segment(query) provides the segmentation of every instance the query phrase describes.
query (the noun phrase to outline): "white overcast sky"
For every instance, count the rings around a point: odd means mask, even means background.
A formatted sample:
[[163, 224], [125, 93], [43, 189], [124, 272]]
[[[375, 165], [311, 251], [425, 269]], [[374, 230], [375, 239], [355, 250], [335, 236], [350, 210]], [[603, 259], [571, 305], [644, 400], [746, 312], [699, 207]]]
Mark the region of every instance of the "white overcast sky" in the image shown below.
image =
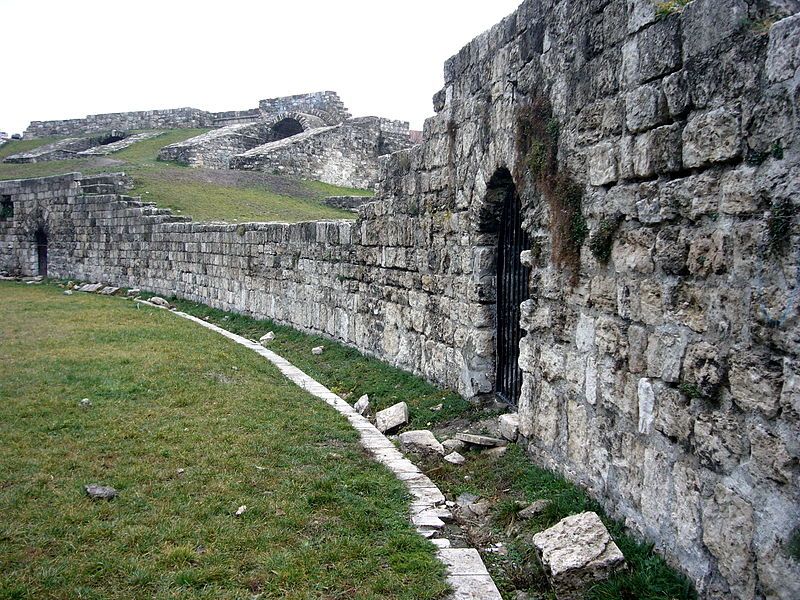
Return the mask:
[[203, 0], [0, 0], [0, 131], [22, 132], [30, 121], [83, 117], [88, 114], [190, 106], [211, 111], [252, 109], [260, 99], [321, 90], [336, 90], [354, 116], [375, 115], [410, 121], [412, 128], [420, 129], [425, 118], [433, 114], [431, 96], [442, 87], [442, 63], [473, 38], [513, 11], [521, 0], [339, 0], [293, 0], [289, 1]]

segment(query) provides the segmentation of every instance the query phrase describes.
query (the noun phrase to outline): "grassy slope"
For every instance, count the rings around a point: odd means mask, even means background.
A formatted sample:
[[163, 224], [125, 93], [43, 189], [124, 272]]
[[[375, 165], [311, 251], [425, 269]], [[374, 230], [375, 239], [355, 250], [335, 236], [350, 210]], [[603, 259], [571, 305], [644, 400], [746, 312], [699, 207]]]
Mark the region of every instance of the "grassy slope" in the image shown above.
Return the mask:
[[[82, 295], [64, 296], [57, 287], [0, 283], [0, 297], [6, 309], [0, 328], [4, 357], [0, 361], [0, 440], [0, 598], [250, 598], [259, 593], [266, 598], [436, 598], [443, 594], [442, 567], [433, 557], [432, 547], [414, 534], [407, 521], [404, 489], [386, 470], [364, 456], [354, 431], [337, 413], [284, 380], [271, 365], [250, 351], [162, 311], [150, 310], [119, 299]], [[81, 488], [92, 481], [115, 486], [121, 495], [113, 502], [91, 502]], [[232, 516], [240, 504], [249, 507], [241, 518]], [[93, 402], [89, 410], [78, 407], [85, 396]]]
[[[506, 455], [497, 460], [472, 452], [466, 465], [458, 466], [437, 460], [425, 465], [425, 470], [450, 499], [464, 491], [494, 500], [493, 518], [497, 529], [504, 530], [516, 517], [521, 505], [541, 498], [552, 501], [549, 507], [540, 517], [517, 525], [523, 527], [519, 540], [508, 548], [515, 564], [491, 553], [485, 553], [484, 558], [505, 598], [513, 598], [515, 589], [528, 590], [537, 597], [551, 598], [529, 541], [535, 533], [555, 524], [564, 517], [587, 510], [598, 511], [627, 559], [630, 569], [593, 589], [586, 600], [689, 600], [696, 597], [691, 584], [669, 567], [650, 545], [639, 542], [626, 533], [622, 524], [605, 516], [599, 504], [589, 498], [585, 492], [556, 474], [535, 466], [518, 446], [512, 446]], [[484, 418], [488, 413], [481, 413], [455, 393], [443, 391], [414, 376], [326, 339], [307, 335], [274, 323], [225, 312], [184, 300], [172, 299], [179, 309], [210, 321], [249, 338], [257, 339], [269, 330], [277, 334], [269, 347], [351, 402], [366, 392], [377, 411], [401, 400], [409, 404], [411, 422], [407, 429], [422, 428], [456, 418]], [[325, 345], [323, 356], [312, 356], [311, 347]], [[442, 410], [432, 412], [431, 408], [441, 402]]]
[[[294, 222], [329, 218], [352, 219], [353, 213], [325, 206], [319, 200], [328, 195], [372, 195], [369, 191], [343, 188], [313, 181], [299, 181], [284, 177], [265, 177], [263, 181], [222, 181], [219, 171], [189, 168], [155, 160], [161, 147], [193, 137], [207, 130], [203, 129], [180, 129], [169, 131], [163, 135], [143, 141], [107, 157], [74, 159], [28, 164], [0, 164], [0, 179], [35, 177], [78, 171], [87, 174], [111, 171], [124, 171], [132, 175], [136, 186], [132, 193], [163, 207], [170, 208], [181, 214], [190, 216], [199, 221], [220, 220], [233, 222], [252, 221], [273, 221]], [[56, 138], [13, 141], [0, 149], [0, 158], [51, 142]]]

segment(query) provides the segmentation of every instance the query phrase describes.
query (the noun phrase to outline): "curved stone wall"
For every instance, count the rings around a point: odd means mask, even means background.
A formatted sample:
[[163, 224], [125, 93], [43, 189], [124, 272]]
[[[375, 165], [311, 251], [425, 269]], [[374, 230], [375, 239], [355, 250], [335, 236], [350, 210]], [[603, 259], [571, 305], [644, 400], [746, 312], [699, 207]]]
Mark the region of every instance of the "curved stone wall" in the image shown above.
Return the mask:
[[83, 195], [76, 178], [0, 183], [0, 194], [14, 202], [15, 215], [0, 222], [0, 268], [30, 273], [36, 269], [34, 231], [43, 226], [48, 232], [51, 274], [139, 286], [285, 322], [338, 339], [469, 396], [494, 390], [497, 228], [497, 200], [487, 193], [487, 182], [502, 168], [513, 174], [531, 247], [521, 258], [532, 269], [522, 319], [520, 424], [532, 458], [587, 486], [609, 511], [647, 538], [689, 575], [707, 598], [796, 598], [800, 593], [800, 568], [787, 547], [800, 526], [800, 375], [798, 191], [800, 187], [797, 99], [800, 82], [800, 18], [795, 1], [699, 0], [658, 13], [650, 0], [530, 1], [446, 62], [444, 89], [433, 98], [437, 114], [426, 122], [423, 144], [385, 158], [378, 200], [362, 207], [357, 222], [227, 225], [185, 223], [120, 196]]

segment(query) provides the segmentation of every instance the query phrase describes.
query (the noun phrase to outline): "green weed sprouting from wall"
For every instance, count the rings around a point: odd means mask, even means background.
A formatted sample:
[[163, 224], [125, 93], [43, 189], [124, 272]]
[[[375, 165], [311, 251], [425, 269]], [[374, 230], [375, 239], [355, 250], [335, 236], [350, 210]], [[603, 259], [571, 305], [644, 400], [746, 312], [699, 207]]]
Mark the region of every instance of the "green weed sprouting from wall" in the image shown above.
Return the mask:
[[552, 116], [552, 108], [547, 98], [537, 97], [531, 103], [519, 108], [517, 115], [517, 164], [515, 168], [515, 180], [522, 186], [526, 180], [532, 181], [547, 203], [550, 215], [549, 229], [552, 241], [552, 260], [555, 265], [569, 270], [573, 282], [577, 281], [580, 264], [580, 250], [588, 234], [588, 227], [582, 213], [583, 187], [567, 175], [559, 171], [557, 157], [560, 128], [558, 121]]
[[656, 16], [659, 18], [665, 18], [673, 14], [681, 13], [687, 4], [694, 0], [666, 0], [664, 1], [660, 1], [656, 3]]
[[610, 260], [613, 244], [614, 235], [620, 223], [621, 219], [618, 215], [614, 217], [605, 218], [600, 221], [597, 227], [592, 233], [589, 240], [589, 247], [592, 253], [600, 263], [605, 264]]

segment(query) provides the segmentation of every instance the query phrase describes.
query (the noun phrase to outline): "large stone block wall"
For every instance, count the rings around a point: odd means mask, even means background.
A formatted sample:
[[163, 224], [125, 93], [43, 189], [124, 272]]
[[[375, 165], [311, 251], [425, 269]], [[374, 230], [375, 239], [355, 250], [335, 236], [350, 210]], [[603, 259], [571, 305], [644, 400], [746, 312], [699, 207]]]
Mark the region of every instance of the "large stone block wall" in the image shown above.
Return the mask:
[[162, 148], [158, 155], [159, 160], [172, 161], [189, 166], [222, 169], [227, 169], [232, 156], [242, 153], [271, 141], [275, 138], [274, 132], [263, 122], [230, 124], [183, 141], [171, 144]]
[[[513, 174], [530, 239], [528, 298], [522, 305], [520, 426], [531, 458], [585, 485], [612, 513], [646, 538], [693, 579], [704, 598], [799, 598], [800, 568], [786, 547], [800, 525], [800, 351], [798, 251], [800, 20], [794, 0], [696, 0], [677, 13], [660, 18], [650, 0], [530, 0], [495, 27], [475, 39], [445, 64], [445, 87], [433, 98], [437, 114], [426, 122], [423, 143], [383, 159], [378, 201], [362, 206], [358, 221], [234, 226], [169, 222], [172, 218], [120, 198], [81, 195], [73, 180], [1, 183], [0, 192], [21, 203], [13, 221], [0, 222], [0, 269], [32, 269], [31, 236], [39, 225], [51, 231], [53, 274], [145, 287], [280, 321], [334, 337], [468, 396], [494, 390], [498, 205], [489, 183], [497, 173]], [[592, 238], [604, 222], [613, 224], [608, 262], [601, 262], [584, 243], [575, 266], [556, 261], [559, 247], [550, 232], [559, 217], [530, 172], [531, 156], [521, 153], [520, 130], [529, 106], [545, 99], [552, 107], [552, 130], [558, 129], [558, 170], [582, 191], [581, 210]]]
[[215, 126], [214, 115], [206, 111], [192, 108], [169, 109], [90, 115], [84, 118], [78, 119], [43, 121], [32, 121], [24, 133], [24, 138], [34, 138], [92, 133], [113, 130], [199, 128], [211, 127]]
[[323, 91], [261, 100], [258, 105], [264, 119], [283, 113], [304, 113], [318, 116], [328, 125], [334, 125], [342, 122], [352, 117], [335, 91]]

